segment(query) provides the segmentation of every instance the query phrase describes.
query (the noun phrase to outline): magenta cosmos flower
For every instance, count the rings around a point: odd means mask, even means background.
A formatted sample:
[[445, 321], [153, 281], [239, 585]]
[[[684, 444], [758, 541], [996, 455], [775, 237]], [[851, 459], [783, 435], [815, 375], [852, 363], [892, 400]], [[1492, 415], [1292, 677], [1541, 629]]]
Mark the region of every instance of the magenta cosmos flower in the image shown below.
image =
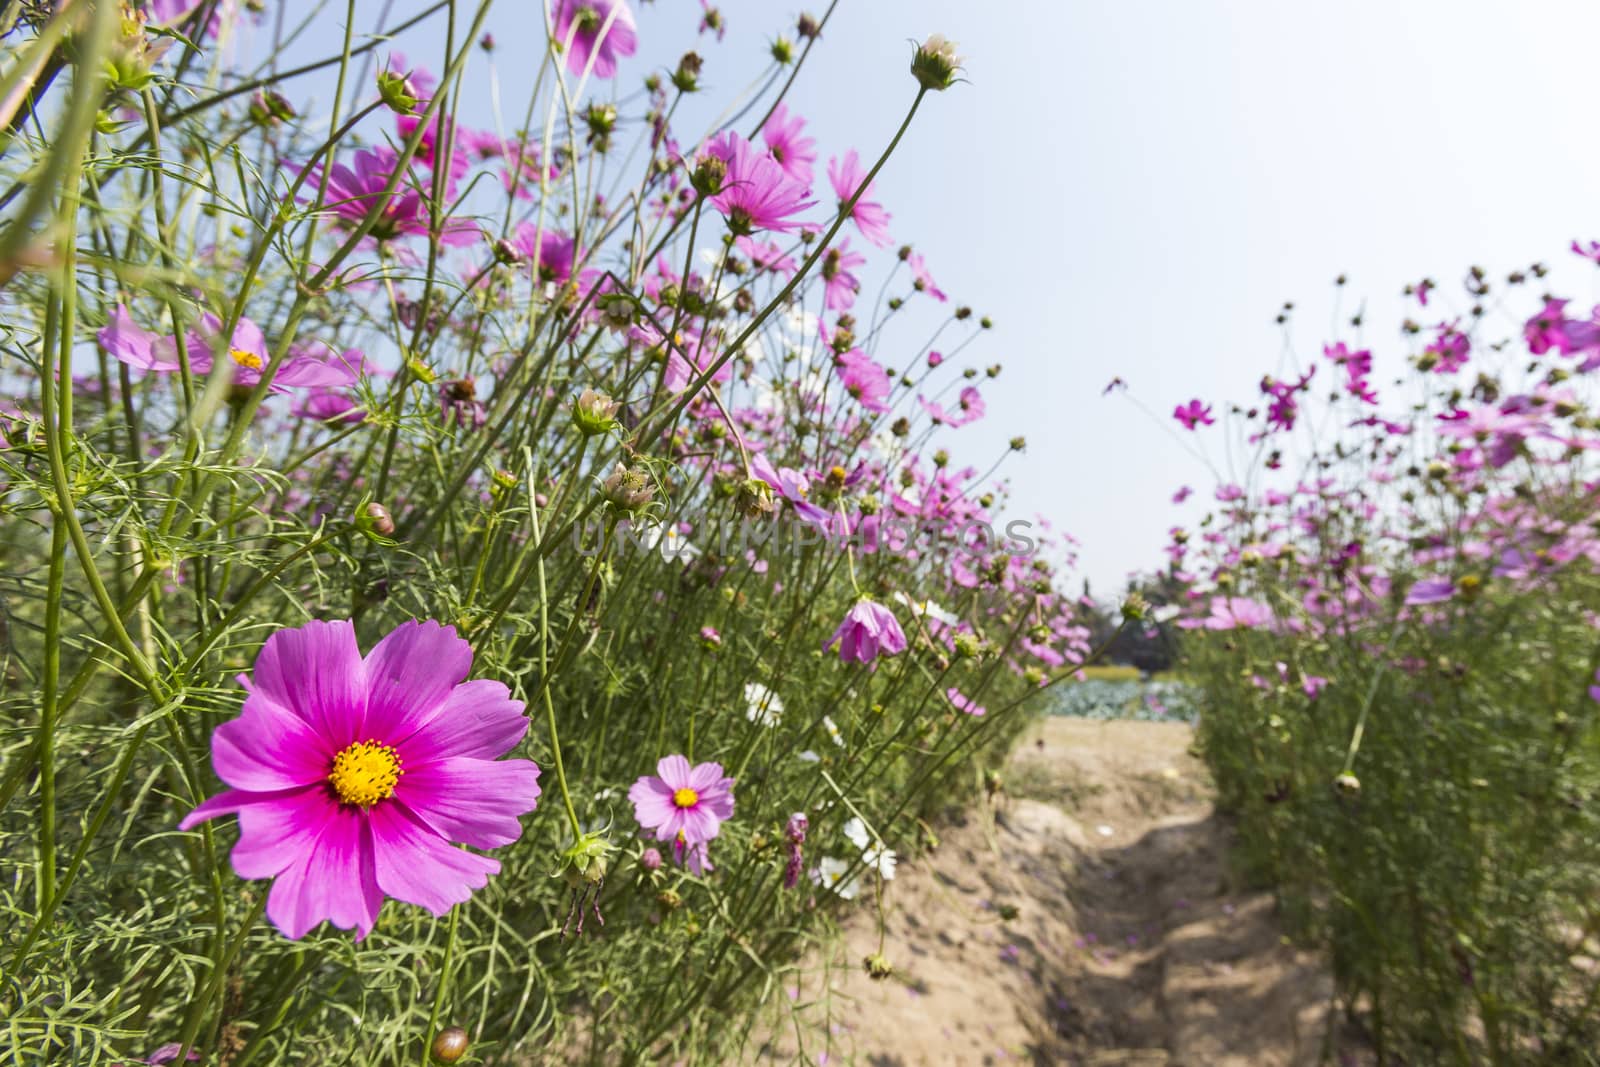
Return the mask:
[[[881, 204], [871, 199], [875, 186], [868, 184], [851, 210], [850, 217], [866, 240], [879, 247], [887, 247], [894, 242], [887, 228], [891, 217]], [[865, 179], [867, 171], [861, 165], [857, 151], [851, 148], [842, 159], [831, 159], [828, 168], [829, 179], [841, 207], [850, 200]]]
[[904, 652], [908, 644], [894, 613], [874, 600], [862, 599], [851, 608], [835, 632], [822, 646], [824, 651], [838, 644], [841, 661], [855, 660], [864, 663], [872, 661], [880, 654], [891, 656]]
[[[184, 331], [184, 346], [191, 372], [200, 376], [212, 371], [214, 354], [225, 354], [234, 365], [234, 384], [255, 387], [271, 358], [262, 330], [248, 318], [241, 317], [225, 343], [222, 337], [222, 322], [216, 315], [207, 312]], [[180, 370], [177, 340], [172, 336], [159, 336], [137, 325], [126, 308], [120, 305], [112, 311], [108, 324], [96, 336], [107, 353], [132, 368], [159, 373], [171, 373]], [[324, 345], [293, 346], [274, 376], [269, 390], [280, 394], [292, 388], [339, 388], [355, 383], [360, 358], [352, 365], [349, 354], [336, 355]]]
[[790, 179], [809, 189], [814, 177], [814, 166], [817, 156], [814, 139], [804, 136], [805, 121], [800, 115], [791, 115], [785, 104], [779, 103], [761, 129], [761, 135], [772, 158], [776, 160]]
[[628, 791], [639, 825], [654, 832], [656, 840], [673, 842], [675, 858], [684, 863], [686, 855], [692, 870], [700, 873], [709, 868], [706, 845], [719, 834], [721, 822], [731, 818], [734, 809], [733, 778], [725, 777], [720, 763], [708, 762], [692, 766], [684, 756], [675, 754], [658, 760], [656, 776], [641, 776]]
[[624, 0], [556, 0], [552, 14], [556, 42], [566, 47], [566, 66], [570, 73], [580, 76], [592, 65], [592, 73], [598, 78], [612, 78], [616, 73], [618, 57], [634, 56], [637, 48], [637, 34], [633, 15]]
[[791, 232], [803, 226], [795, 217], [815, 205], [808, 187], [791, 179], [776, 159], [757, 149], [737, 133], [729, 131], [708, 144], [705, 152], [725, 162], [727, 168], [722, 190], [710, 200], [711, 205], [725, 216], [730, 230], [737, 235], [746, 236], [757, 230]]
[[499, 861], [454, 847], [453, 841], [483, 849], [505, 846], [521, 836], [520, 816], [537, 806], [539, 768], [530, 760], [498, 760], [519, 742], [527, 728], [522, 706], [498, 680], [467, 680], [473, 650], [449, 627], [413, 620], [394, 629], [363, 659], [350, 621], [313, 622], [273, 634], [261, 649], [251, 679], [239, 678], [248, 691], [241, 716], [218, 727], [212, 737], [213, 767], [230, 788], [199, 805], [179, 826], [186, 830], [215, 816], [238, 813], [241, 835], [230, 859], [240, 878], [273, 878], [266, 915], [288, 938], [299, 939], [325, 919], [364, 937], [374, 924], [386, 895], [444, 915], [499, 871]]
[[1193, 399], [1188, 404], [1175, 407], [1173, 417], [1183, 425], [1185, 429], [1193, 431], [1200, 425], [1212, 425], [1216, 421], [1212, 416], [1212, 409], [1204, 404], [1198, 399]]
[[[380, 242], [404, 236], [427, 236], [431, 233], [432, 217], [429, 201], [421, 190], [426, 179], [411, 174], [402, 178], [391, 195], [385, 199], [384, 193], [399, 163], [399, 155], [393, 148], [381, 147], [354, 151], [350, 165], [334, 163], [328, 173], [325, 208], [347, 225], [359, 225], [376, 204], [381, 204], [380, 214], [368, 232], [370, 238]], [[457, 246], [475, 242], [479, 236], [477, 228], [466, 220], [447, 218], [442, 222], [440, 240], [445, 245]], [[306, 179], [306, 187], [315, 191], [322, 179], [320, 168], [312, 168]]]

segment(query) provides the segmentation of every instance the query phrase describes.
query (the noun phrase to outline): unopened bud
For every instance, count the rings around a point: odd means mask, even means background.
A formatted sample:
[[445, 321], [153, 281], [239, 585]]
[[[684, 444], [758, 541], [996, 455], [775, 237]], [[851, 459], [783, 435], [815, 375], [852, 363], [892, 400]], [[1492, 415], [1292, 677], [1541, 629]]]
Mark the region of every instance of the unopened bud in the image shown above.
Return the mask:
[[953, 84], [962, 62], [956, 51], [956, 44], [939, 34], [934, 34], [918, 47], [911, 64], [911, 71], [920, 85], [926, 90], [943, 91]]
[[470, 1039], [467, 1031], [460, 1027], [450, 1026], [437, 1033], [431, 1046], [431, 1055], [437, 1063], [450, 1064], [457, 1062], [466, 1054], [470, 1046]]
[[586, 387], [573, 404], [573, 422], [578, 431], [586, 437], [602, 435], [613, 431], [618, 425], [616, 414], [620, 407], [620, 402]]

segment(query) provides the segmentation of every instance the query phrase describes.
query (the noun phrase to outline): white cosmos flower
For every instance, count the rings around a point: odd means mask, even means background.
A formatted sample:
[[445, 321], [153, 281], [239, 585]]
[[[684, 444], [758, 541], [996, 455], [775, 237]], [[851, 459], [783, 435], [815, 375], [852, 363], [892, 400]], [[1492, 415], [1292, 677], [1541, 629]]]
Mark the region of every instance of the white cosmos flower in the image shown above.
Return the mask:
[[885, 880], [892, 880], [895, 876], [897, 861], [895, 852], [874, 841], [863, 821], [858, 817], [853, 817], [844, 824], [842, 831], [847, 839], [860, 850], [867, 869], [874, 870]]
[[834, 721], [829, 716], [825, 715], [822, 718], [822, 722], [828, 734], [837, 746], [843, 747], [845, 744], [841, 731]]
[[747, 703], [747, 720], [768, 727], [774, 726], [780, 721], [783, 710], [783, 704], [780, 698], [766, 686], [758, 683], [747, 683], [744, 688], [744, 693]]
[[858, 879], [853, 877], [846, 879], [846, 873], [853, 864], [833, 857], [823, 857], [818, 867], [812, 869], [810, 875], [814, 883], [832, 891], [845, 900], [853, 899], [859, 890]]
[[960, 622], [959, 617], [943, 608], [931, 600], [914, 600], [902, 591], [896, 591], [894, 596], [897, 601], [908, 608], [914, 615], [927, 617], [935, 619], [946, 625], [954, 626]]

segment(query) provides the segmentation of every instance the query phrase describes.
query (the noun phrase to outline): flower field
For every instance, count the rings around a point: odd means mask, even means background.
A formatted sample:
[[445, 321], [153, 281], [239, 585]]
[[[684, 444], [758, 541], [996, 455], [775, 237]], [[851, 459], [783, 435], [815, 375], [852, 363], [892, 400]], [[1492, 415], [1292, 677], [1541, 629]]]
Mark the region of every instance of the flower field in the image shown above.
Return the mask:
[[[1212, 408], [1197, 401], [1173, 413], [1193, 433], [1231, 433], [1252, 464], [1242, 480], [1221, 479], [1212, 515], [1196, 529], [1172, 529], [1169, 574], [1188, 584], [1184, 672], [1201, 692], [1199, 739], [1226, 806], [1238, 816], [1243, 863], [1274, 888], [1304, 937], [1330, 951], [1344, 1004], [1361, 1019], [1380, 1062], [1458, 1064], [1592, 1063], [1600, 1043], [1600, 897], [1600, 759], [1596, 565], [1594, 371], [1600, 367], [1600, 320], [1539, 289], [1549, 268], [1539, 263], [1498, 280], [1472, 267], [1457, 291], [1424, 280], [1411, 288], [1404, 374], [1380, 384], [1357, 318], [1290, 375], [1262, 378], [1259, 398], [1210, 431]], [[1595, 246], [1573, 243], [1570, 253], [1592, 259]]]
[[[997, 535], [999, 483], [945, 451], [947, 434], [983, 416], [985, 371], [961, 355], [991, 324], [948, 298], [874, 191], [898, 144], [959, 77], [960, 57], [942, 37], [908, 47], [904, 91], [878, 145], [833, 145], [784, 99], [824, 32], [826, 17], [775, 23], [763, 79], [707, 132], [673, 122], [714, 60], [660, 56], [641, 92], [616, 82], [618, 62], [651, 49], [624, 0], [557, 0], [536, 47], [496, 43], [489, 5], [443, 0], [403, 24], [353, 4], [348, 12], [157, 0], [6, 5], [9, 53], [0, 64], [0, 306], [4, 306], [0, 468], [4, 710], [0, 725], [0, 1063], [727, 1062], [749, 1038], [725, 1020], [771, 1000], [785, 969], [829, 929], [840, 900], [877, 898], [932, 816], [975, 788], [971, 767], [1005, 750], [1042, 686], [1091, 654], [1070, 602], [1054, 591], [1061, 546]], [[463, 85], [493, 76], [503, 111], [467, 115]], [[706, 54], [715, 56], [721, 15], [695, 11]], [[892, 947], [867, 962], [887, 977]]]
[[[1029, 447], [1010, 427], [996, 322], [942, 287], [896, 199], [945, 176], [905, 160], [928, 118], [969, 91], [959, 47], [939, 33], [906, 42], [891, 95], [846, 77], [848, 137], [796, 87], [835, 76], [836, 0], [813, 14], [745, 3], [738, 17], [767, 22], [755, 64], [718, 5], [647, 1], [0, 0], [0, 1064], [708, 1064], [849, 1059], [824, 973], [841, 955], [894, 1021], [924, 996], [973, 1008], [961, 1048], [997, 1047], [989, 1009], [1032, 982], [1004, 1053], [1153, 1052], [1152, 1011], [1184, 1042], [1195, 1030], [1159, 1004], [1169, 988], [1222, 990], [1233, 959], [1303, 983], [1272, 1003], [1338, 1007], [1321, 1059], [1399, 1065], [1600, 1065], [1600, 407], [1600, 306], [1586, 310], [1547, 264], [1408, 285], [1403, 319], [1376, 332], [1339, 277], [1334, 323], [1307, 354], [1285, 304], [1280, 359], [1243, 403], [1185, 395], [1160, 424], [1215, 478], [1172, 497], [1190, 516], [1115, 603], [1096, 603], [1075, 549], [1007, 479]], [[1080, 498], [1073, 475], [1144, 443], [1129, 432], [1043, 463], [1084, 512], [1119, 514], [1118, 502]], [[1247, 1046], [1263, 1005], [1228, 987], [1229, 1019], [1206, 1047]], [[960, 882], [940, 990], [915, 971]], [[1094, 841], [1051, 806], [1100, 796]], [[1128, 760], [1061, 755], [1081, 738], [1142, 748]], [[964, 1000], [969, 960], [988, 960], [1003, 980]], [[1569, 269], [1600, 264], [1600, 243], [1555, 250]], [[1206, 873], [1158, 885], [1161, 870], [1203, 853]], [[1050, 787], [1006, 793], [1006, 766]], [[1111, 364], [1105, 394], [1138, 397]], [[1259, 943], [1229, 956], [1230, 929]]]

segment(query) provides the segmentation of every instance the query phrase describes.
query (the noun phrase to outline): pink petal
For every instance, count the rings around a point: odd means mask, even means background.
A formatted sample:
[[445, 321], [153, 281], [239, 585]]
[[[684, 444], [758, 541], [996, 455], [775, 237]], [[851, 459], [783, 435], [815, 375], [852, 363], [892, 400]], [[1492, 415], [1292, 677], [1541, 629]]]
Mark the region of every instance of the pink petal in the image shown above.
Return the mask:
[[448, 841], [459, 841], [480, 848], [497, 848], [517, 840], [523, 830], [518, 816], [534, 809], [541, 791], [538, 784], [539, 768], [529, 760], [493, 761], [454, 757], [413, 769], [405, 766], [394, 796], [429, 827]]
[[365, 658], [365, 672], [368, 697], [364, 730], [368, 735], [393, 743], [413, 733], [451, 694], [455, 687], [466, 678], [472, 663], [472, 648], [450, 628], [432, 621], [413, 621], [400, 624], [380, 641]]
[[239, 808], [240, 837], [230, 856], [233, 868], [240, 877], [248, 880], [275, 877], [301, 856], [308, 855], [315, 846], [325, 827], [338, 813], [339, 806], [326, 788], [313, 787], [287, 793], [253, 794], [248, 802]]
[[481, 759], [496, 759], [515, 747], [528, 729], [524, 703], [510, 698], [509, 691], [503, 683], [491, 680], [474, 680], [460, 684], [427, 716], [415, 725], [408, 738], [403, 731], [386, 736], [404, 738], [394, 742], [406, 768], [449, 757], [465, 756]]
[[278, 705], [296, 714], [336, 750], [367, 738], [361, 735], [366, 709], [366, 676], [352, 624], [348, 621], [311, 621], [298, 628], [279, 630], [268, 639], [256, 661], [253, 676], [254, 687]]
[[688, 841], [692, 843], [704, 842], [716, 837], [719, 831], [720, 821], [707, 805], [697, 804], [694, 808], [683, 809], [685, 814], [683, 830]]
[[724, 778], [724, 770], [721, 764], [716, 762], [707, 762], [695, 766], [690, 774], [689, 787], [693, 789], [703, 797], [706, 791], [715, 788]]
[[233, 788], [257, 792], [268, 792], [313, 784], [326, 778], [336, 751], [304, 721], [263, 694], [255, 693], [246, 698], [242, 714], [237, 718], [221, 724], [212, 735], [212, 763], [219, 777]]
[[268, 897], [267, 916], [289, 939], [298, 940], [325, 919], [344, 929], [356, 928], [358, 940], [366, 935], [375, 922], [384, 897], [375, 877], [373, 850], [364, 815], [350, 806], [330, 806], [328, 819], [309, 850], [294, 858], [276, 878]]
[[639, 778], [629, 790], [629, 798], [635, 808], [636, 819], [642, 826], [654, 829], [670, 821], [676, 809], [672, 799], [674, 790], [659, 778], [648, 776]]
[[498, 861], [455, 848], [420, 821], [402, 804], [379, 804], [371, 808], [370, 823], [377, 881], [383, 892], [399, 900], [419, 905], [438, 915], [445, 915], [453, 905], [468, 900], [473, 890], [485, 887], [489, 876], [501, 870]]
[[673, 790], [690, 787], [691, 769], [687, 759], [681, 753], [660, 758], [657, 767], [658, 776]]

